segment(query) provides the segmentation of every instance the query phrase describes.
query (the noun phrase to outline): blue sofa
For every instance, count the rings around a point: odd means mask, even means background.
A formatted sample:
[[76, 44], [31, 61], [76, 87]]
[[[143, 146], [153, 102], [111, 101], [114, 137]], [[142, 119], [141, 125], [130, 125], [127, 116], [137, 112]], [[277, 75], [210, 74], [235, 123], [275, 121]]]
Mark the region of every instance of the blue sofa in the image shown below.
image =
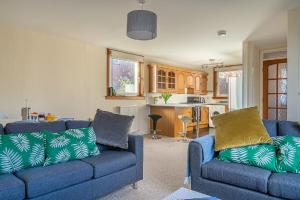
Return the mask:
[[[205, 163], [202, 161], [209, 155], [205, 155], [201, 143], [191, 142], [189, 145], [189, 154], [191, 177], [191, 189], [197, 191], [210, 195], [215, 196], [223, 200], [262, 200], [285, 199], [300, 199], [300, 174], [288, 173], [272, 173], [271, 171], [251, 166], [241, 164], [224, 162], [219, 160], [213, 159]], [[296, 122], [286, 121], [271, 121], [265, 120], [264, 124], [270, 136], [281, 136], [285, 135], [300, 136], [300, 127]], [[213, 145], [208, 148], [214, 148]]]
[[[0, 175], [0, 199], [11, 200], [29, 199], [40, 200], [58, 200], [62, 199], [83, 200], [95, 199], [106, 195], [126, 185], [135, 183], [143, 178], [143, 137], [139, 135], [129, 135], [129, 147], [127, 151], [100, 145], [98, 145], [102, 152], [99, 156], [90, 157], [80, 160], [71, 161], [45, 167], [38, 167], [21, 170], [13, 174], [8, 174]], [[4, 129], [0, 124], [0, 134], [20, 133], [46, 130], [55, 132], [75, 128], [81, 128], [90, 126], [92, 122], [86, 121], [58, 121], [56, 122], [32, 123], [15, 123], [7, 124]]]

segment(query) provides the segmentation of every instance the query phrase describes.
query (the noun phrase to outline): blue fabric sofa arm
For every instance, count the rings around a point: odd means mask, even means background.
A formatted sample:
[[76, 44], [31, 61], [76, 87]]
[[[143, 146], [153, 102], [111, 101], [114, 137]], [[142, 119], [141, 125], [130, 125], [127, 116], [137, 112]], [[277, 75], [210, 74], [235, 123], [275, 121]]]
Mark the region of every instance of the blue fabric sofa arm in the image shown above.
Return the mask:
[[129, 136], [128, 140], [129, 148], [128, 146], [128, 151], [134, 153], [136, 156], [137, 177], [137, 181], [143, 179], [143, 165], [144, 147], [144, 140], [143, 135], [138, 135], [135, 133], [130, 133]]
[[196, 177], [200, 177], [201, 175], [201, 165], [213, 159], [214, 153], [214, 137], [210, 135], [209, 135], [202, 137], [198, 138], [190, 143], [189, 146], [189, 167], [191, 178]]

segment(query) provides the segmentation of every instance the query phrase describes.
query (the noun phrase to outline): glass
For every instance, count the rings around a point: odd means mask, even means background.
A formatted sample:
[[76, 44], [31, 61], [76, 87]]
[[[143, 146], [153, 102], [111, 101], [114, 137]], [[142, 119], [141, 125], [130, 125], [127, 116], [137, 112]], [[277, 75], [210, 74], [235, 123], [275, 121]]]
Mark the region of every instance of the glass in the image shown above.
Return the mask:
[[268, 109], [268, 119], [271, 120], [276, 120], [276, 109]]
[[138, 79], [139, 63], [134, 61], [127, 60], [123, 60], [118, 58], [111, 58], [110, 61], [111, 65], [110, 70], [110, 86], [113, 87], [116, 92], [117, 95], [130, 96], [134, 96], [138, 95]]
[[287, 95], [283, 94], [279, 94], [281, 95], [278, 95], [278, 107], [281, 107], [286, 108], [287, 106]]
[[276, 93], [277, 92], [276, 89], [276, 80], [268, 80], [268, 93]]
[[285, 63], [280, 63], [278, 66], [278, 77], [281, 78], [287, 78], [287, 64]]
[[278, 93], [287, 93], [287, 80], [285, 79], [280, 79], [282, 80], [278, 80]]
[[275, 94], [271, 94], [271, 96], [269, 93], [268, 98], [268, 107], [276, 107], [276, 95]]
[[277, 64], [272, 64], [274, 65], [269, 65], [268, 68], [268, 79], [272, 79], [277, 77]]
[[278, 120], [287, 120], [287, 110], [285, 109], [278, 109]]

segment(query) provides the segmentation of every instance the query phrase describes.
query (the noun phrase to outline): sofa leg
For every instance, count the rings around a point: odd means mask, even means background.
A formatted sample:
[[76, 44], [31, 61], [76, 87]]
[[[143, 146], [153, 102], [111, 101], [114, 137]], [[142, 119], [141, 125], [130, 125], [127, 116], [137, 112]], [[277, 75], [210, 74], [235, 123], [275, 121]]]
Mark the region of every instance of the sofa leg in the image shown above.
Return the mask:
[[138, 189], [138, 183], [136, 182], [135, 181], [132, 185], [133, 190], [134, 189]]

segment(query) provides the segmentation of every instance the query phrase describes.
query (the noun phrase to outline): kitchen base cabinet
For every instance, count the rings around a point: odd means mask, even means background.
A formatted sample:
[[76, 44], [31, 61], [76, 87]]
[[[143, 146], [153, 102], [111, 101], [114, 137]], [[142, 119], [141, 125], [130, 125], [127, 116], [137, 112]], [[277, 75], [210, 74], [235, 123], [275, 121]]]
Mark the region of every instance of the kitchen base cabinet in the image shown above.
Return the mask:
[[[178, 118], [181, 115], [188, 116], [192, 119], [191, 120], [188, 126], [188, 132], [193, 131], [194, 128], [196, 128], [196, 122], [192, 122], [193, 115], [192, 108], [193, 107], [178, 107], [158, 106], [150, 106], [150, 113], [153, 114], [157, 114], [162, 116], [162, 118], [158, 121], [157, 126], [157, 130], [158, 128], [157, 134], [166, 136], [171, 137], [179, 137], [180, 135], [179, 133], [183, 131], [183, 125], [182, 121]], [[208, 108], [206, 107], [201, 107], [201, 118], [199, 126], [199, 128], [207, 128], [208, 126]]]

